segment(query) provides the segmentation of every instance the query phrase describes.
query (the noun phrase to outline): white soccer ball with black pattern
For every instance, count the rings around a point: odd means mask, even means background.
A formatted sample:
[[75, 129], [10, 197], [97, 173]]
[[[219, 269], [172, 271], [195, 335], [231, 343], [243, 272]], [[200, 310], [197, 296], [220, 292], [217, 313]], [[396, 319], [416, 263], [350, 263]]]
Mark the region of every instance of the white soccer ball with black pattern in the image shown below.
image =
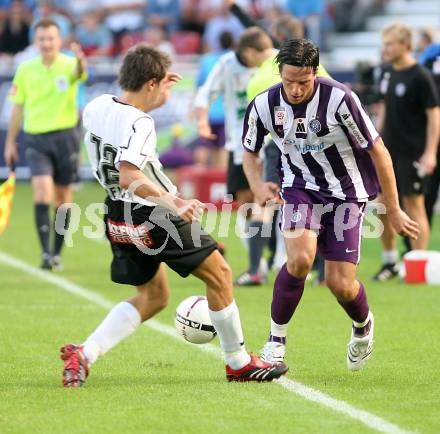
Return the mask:
[[203, 344], [212, 341], [216, 335], [216, 332], [212, 324], [209, 314], [208, 302], [206, 296], [191, 296], [182, 301], [177, 307], [175, 317], [175, 325], [178, 332], [186, 341], [196, 344]]

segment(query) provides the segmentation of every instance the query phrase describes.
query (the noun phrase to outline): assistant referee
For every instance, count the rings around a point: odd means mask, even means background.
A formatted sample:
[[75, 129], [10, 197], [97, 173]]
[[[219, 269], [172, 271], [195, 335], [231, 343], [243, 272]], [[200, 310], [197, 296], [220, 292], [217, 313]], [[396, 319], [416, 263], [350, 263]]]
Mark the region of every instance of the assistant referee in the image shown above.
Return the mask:
[[9, 165], [18, 161], [18, 153], [16, 139], [22, 124], [25, 133], [26, 159], [31, 171], [31, 177], [35, 210], [35, 220], [42, 251], [42, 269], [61, 269], [60, 254], [64, 240], [64, 225], [55, 229], [52, 250], [49, 243], [51, 224], [49, 214], [50, 205], [54, 204], [57, 211], [62, 209], [66, 227], [68, 223], [68, 210], [63, 208], [64, 204], [72, 202], [72, 192], [71, 185], [77, 177], [79, 150], [77, 95], [78, 83], [86, 79], [86, 66], [85, 57], [79, 45], [74, 43], [70, 46], [75, 58], [61, 53], [62, 41], [58, 25], [50, 19], [43, 19], [35, 25], [35, 43], [39, 50], [40, 55], [19, 65], [15, 75], [9, 97], [13, 104], [12, 112], [5, 144], [5, 161]]

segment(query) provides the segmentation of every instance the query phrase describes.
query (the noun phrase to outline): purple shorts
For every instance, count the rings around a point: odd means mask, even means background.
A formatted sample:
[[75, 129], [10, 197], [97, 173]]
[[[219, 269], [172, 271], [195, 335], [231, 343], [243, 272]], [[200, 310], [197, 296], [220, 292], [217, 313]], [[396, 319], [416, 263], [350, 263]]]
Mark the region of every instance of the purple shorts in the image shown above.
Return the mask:
[[216, 139], [212, 140], [203, 138], [199, 138], [198, 143], [197, 141], [197, 146], [204, 147], [211, 149], [219, 149], [224, 147], [225, 143], [225, 130], [224, 123], [217, 124], [212, 122], [210, 125], [213, 134], [216, 135]]
[[362, 225], [366, 203], [346, 202], [339, 199], [327, 197], [313, 190], [302, 190], [294, 188], [284, 188], [281, 195], [285, 203], [282, 207], [281, 230], [286, 231], [297, 229], [306, 229], [314, 231], [318, 238], [318, 249], [320, 253], [326, 260], [337, 261], [346, 261], [358, 265], [360, 257]]

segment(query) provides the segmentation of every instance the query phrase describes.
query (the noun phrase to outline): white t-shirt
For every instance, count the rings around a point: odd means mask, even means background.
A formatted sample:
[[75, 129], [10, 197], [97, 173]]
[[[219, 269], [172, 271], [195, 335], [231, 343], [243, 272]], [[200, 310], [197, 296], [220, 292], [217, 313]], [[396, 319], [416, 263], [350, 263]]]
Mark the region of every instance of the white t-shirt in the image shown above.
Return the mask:
[[255, 70], [246, 67], [240, 63], [234, 52], [228, 52], [221, 57], [209, 74], [203, 86], [200, 87], [195, 98], [194, 106], [199, 107], [208, 108], [211, 102], [215, 100], [220, 95], [224, 96], [225, 124], [225, 131], [226, 139], [225, 148], [234, 153], [234, 164], [242, 164], [243, 150], [241, 140], [244, 118], [248, 104], [247, 95], [247, 85]]
[[147, 177], [152, 182], [175, 195], [178, 190], [162, 171], [162, 166], [158, 159], [156, 151], [156, 134], [153, 119], [145, 113], [130, 105], [119, 102], [114, 95], [105, 94], [94, 99], [86, 105], [83, 114], [83, 124], [86, 130], [85, 141], [89, 158], [95, 177], [113, 200], [121, 200], [127, 202], [135, 202], [154, 207], [156, 204], [139, 197], [120, 187], [119, 182], [119, 165], [122, 160], [128, 162], [139, 168]]
[[[120, 31], [124, 29], [131, 30], [137, 30], [142, 27], [143, 23], [143, 12], [142, 8], [138, 9], [130, 10], [122, 12], [118, 12], [110, 15], [105, 19], [106, 26], [107, 25], [111, 31], [116, 32]], [[124, 6], [122, 5], [136, 3], [143, 7], [145, 6], [145, 0], [99, 0], [100, 7]]]

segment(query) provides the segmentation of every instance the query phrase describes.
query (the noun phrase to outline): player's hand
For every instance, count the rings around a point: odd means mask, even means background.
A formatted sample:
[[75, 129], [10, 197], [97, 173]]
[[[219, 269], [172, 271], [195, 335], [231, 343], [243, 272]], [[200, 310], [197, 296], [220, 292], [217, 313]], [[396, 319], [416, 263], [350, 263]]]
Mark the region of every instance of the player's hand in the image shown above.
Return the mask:
[[4, 159], [6, 163], [6, 165], [10, 167], [14, 165], [18, 162], [19, 158], [18, 149], [17, 144], [12, 142], [13, 143], [7, 143], [5, 144], [4, 155]]
[[418, 170], [426, 176], [427, 175], [431, 175], [434, 171], [436, 167], [437, 163], [437, 159], [435, 154], [425, 152], [421, 157], [418, 162], [419, 164], [419, 168]]
[[175, 202], [176, 207], [175, 211], [181, 218], [187, 222], [191, 222], [198, 219], [202, 216], [205, 206], [206, 205], [196, 199], [192, 199], [188, 200], [178, 198]]
[[169, 86], [170, 87], [179, 81], [182, 80], [182, 76], [180, 74], [173, 72], [168, 72], [162, 81], [162, 82], [165, 86]]
[[70, 49], [73, 53], [76, 58], [81, 61], [86, 57], [82, 49], [81, 45], [75, 42], [72, 42], [70, 45]]
[[224, 0], [224, 5], [228, 7], [229, 8], [230, 8], [234, 5], [235, 1], [233, 0]]
[[203, 122], [198, 124], [198, 132], [200, 137], [211, 140], [215, 140], [217, 137], [216, 135], [212, 133], [212, 130], [210, 125], [207, 123]]
[[388, 212], [388, 217], [391, 224], [397, 233], [402, 236], [406, 236], [413, 240], [417, 239], [420, 231], [418, 223], [411, 219], [403, 210], [399, 208], [395, 211]]
[[261, 189], [257, 192], [255, 192], [255, 197], [256, 201], [259, 205], [263, 207], [267, 205], [271, 206], [278, 203], [283, 203], [279, 195], [280, 190], [279, 186], [275, 183], [271, 182], [267, 182], [263, 184]]

